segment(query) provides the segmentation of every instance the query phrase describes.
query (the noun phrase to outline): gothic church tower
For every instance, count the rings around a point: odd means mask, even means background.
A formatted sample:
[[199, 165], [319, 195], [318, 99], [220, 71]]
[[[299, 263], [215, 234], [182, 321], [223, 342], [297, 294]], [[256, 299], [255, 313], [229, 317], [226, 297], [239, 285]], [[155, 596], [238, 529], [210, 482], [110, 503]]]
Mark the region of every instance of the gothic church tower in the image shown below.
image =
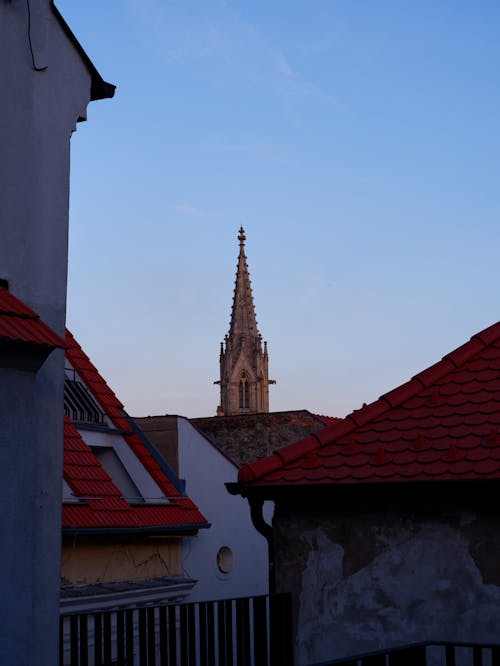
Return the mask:
[[268, 358], [267, 343], [262, 344], [262, 337], [258, 330], [244, 244], [246, 239], [243, 228], [241, 226], [238, 237], [240, 247], [229, 332], [221, 344], [220, 357], [220, 387], [221, 401], [217, 411], [218, 415], [227, 415], [269, 412], [269, 384], [276, 382], [268, 379]]

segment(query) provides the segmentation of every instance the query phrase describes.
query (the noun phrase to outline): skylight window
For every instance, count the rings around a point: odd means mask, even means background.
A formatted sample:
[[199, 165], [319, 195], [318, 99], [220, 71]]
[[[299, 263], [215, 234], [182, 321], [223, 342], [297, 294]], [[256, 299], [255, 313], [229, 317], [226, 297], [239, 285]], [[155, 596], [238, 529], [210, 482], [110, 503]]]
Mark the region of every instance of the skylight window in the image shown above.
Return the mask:
[[87, 423], [95, 425], [106, 426], [104, 413], [88, 391], [84, 384], [77, 380], [66, 377], [64, 389], [64, 410], [66, 415], [74, 422]]

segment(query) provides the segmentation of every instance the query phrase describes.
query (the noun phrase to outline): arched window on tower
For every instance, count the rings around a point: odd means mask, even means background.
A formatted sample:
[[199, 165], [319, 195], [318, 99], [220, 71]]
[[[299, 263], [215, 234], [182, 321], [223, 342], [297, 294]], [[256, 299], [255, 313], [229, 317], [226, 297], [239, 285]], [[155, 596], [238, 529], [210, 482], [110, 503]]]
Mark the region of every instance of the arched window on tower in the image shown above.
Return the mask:
[[239, 409], [249, 408], [249, 386], [247, 377], [246, 373], [242, 373], [239, 384]]

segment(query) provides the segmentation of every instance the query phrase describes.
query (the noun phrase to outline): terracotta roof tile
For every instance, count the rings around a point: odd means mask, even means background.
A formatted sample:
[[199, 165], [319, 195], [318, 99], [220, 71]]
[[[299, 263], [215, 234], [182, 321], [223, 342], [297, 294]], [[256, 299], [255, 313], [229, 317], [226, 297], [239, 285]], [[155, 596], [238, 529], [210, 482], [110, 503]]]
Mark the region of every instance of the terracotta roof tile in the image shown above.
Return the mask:
[[317, 418], [318, 418], [324, 423], [327, 425], [337, 423], [342, 420], [338, 417], [316, 414]]
[[64, 458], [64, 478], [76, 496], [82, 499], [85, 504], [63, 504], [63, 528], [98, 528], [102, 527], [117, 528], [184, 528], [197, 525], [207, 525], [206, 520], [192, 501], [181, 494], [153, 457], [140, 436], [132, 431], [132, 425], [121, 403], [83, 351], [71, 333], [66, 331], [66, 356], [98, 403], [117, 429], [130, 432], [124, 439], [165, 495], [171, 500], [167, 505], [132, 505], [127, 502], [70, 420], [65, 417]]
[[27, 306], [6, 289], [0, 287], [0, 340], [15, 342], [28, 343], [40, 346], [54, 348], [58, 347], [64, 348], [65, 344], [61, 337], [57, 335], [54, 331], [41, 320], [37, 313]]
[[500, 321], [489, 328], [472, 337], [470, 341], [406, 383], [383, 396], [377, 401], [354, 412], [341, 421], [316, 432], [306, 440], [290, 445], [273, 456], [245, 466], [239, 478], [240, 482], [252, 485], [309, 485], [329, 483], [363, 483], [463, 479], [500, 478]]

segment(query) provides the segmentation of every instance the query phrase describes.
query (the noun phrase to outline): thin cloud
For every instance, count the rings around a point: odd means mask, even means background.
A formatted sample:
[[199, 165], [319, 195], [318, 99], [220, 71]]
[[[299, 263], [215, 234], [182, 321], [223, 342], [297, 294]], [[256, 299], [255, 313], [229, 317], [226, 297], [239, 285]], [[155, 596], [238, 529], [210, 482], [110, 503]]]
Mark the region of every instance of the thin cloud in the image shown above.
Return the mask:
[[174, 209], [176, 213], [193, 217], [202, 217], [206, 214], [199, 209], [191, 205], [187, 204], [175, 204]]
[[294, 160], [290, 156], [287, 151], [278, 146], [273, 145], [268, 142], [256, 140], [234, 141], [221, 137], [216, 137], [200, 142], [199, 146], [203, 150], [214, 152], [231, 153], [238, 153], [266, 161], [282, 164], [291, 164]]
[[[166, 63], [173, 65], [186, 60], [212, 60], [228, 74], [228, 80], [233, 77], [248, 84], [267, 88], [278, 94], [304, 98], [314, 98], [340, 105], [337, 99], [305, 77], [293, 65], [283, 50], [253, 24], [243, 19], [235, 9], [223, 1], [211, 4], [209, 9], [203, 10], [196, 15], [179, 13], [179, 6], [157, 0], [129, 0], [128, 6], [137, 23], [141, 24], [147, 36], [147, 44], [156, 50]], [[174, 7], [178, 10], [173, 17]]]

